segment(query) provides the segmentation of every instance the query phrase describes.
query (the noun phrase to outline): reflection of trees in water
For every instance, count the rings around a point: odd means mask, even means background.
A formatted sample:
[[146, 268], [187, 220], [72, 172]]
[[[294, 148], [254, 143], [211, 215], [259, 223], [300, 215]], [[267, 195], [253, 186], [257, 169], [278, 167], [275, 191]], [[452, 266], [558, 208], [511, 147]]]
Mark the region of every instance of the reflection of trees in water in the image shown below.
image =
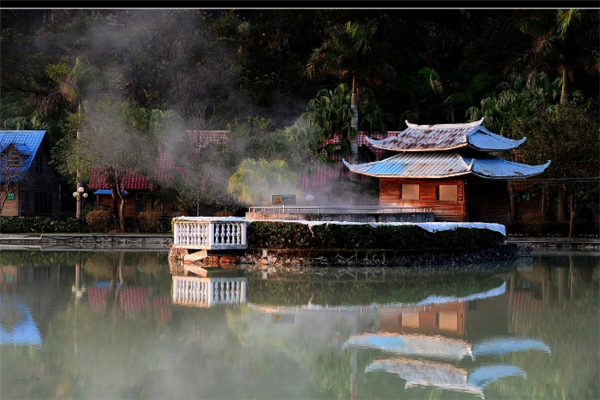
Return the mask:
[[91, 275], [97, 280], [110, 280], [114, 279], [114, 269], [117, 268], [118, 280], [124, 279], [129, 282], [136, 280], [136, 271], [153, 278], [159, 277], [163, 273], [168, 272], [167, 254], [159, 252], [93, 252], [87, 259], [84, 265], [85, 272]]
[[123, 266], [124, 256], [124, 252], [97, 252], [90, 255], [84, 264], [84, 268], [85, 272], [93, 276], [97, 280], [109, 280], [114, 279], [115, 271], [120, 265]]
[[0, 297], [2, 300], [1, 305], [2, 307], [0, 311], [0, 322], [2, 326], [9, 333], [11, 333], [18, 322], [22, 317], [19, 312], [18, 303], [15, 296], [8, 295], [3, 293]]
[[138, 260], [136, 264], [138, 271], [144, 274], [150, 275], [155, 277], [159, 275], [164, 269], [165, 264], [165, 260], [160, 258], [156, 253], [141, 253]]
[[599, 282], [593, 278], [594, 273], [600, 266], [598, 257], [571, 255], [563, 255], [535, 257], [533, 271], [516, 273], [510, 285], [516, 285], [514, 300], [511, 304], [512, 331], [516, 334], [543, 340], [552, 350], [552, 357], [546, 358], [539, 354], [525, 354], [515, 353], [508, 355], [506, 361], [527, 371], [528, 379], [523, 382], [498, 382], [493, 387], [504, 397], [516, 398], [523, 397], [538, 399], [585, 399], [600, 398], [600, 386], [597, 381], [600, 370], [600, 360], [598, 356], [598, 336], [600, 324], [600, 301]]

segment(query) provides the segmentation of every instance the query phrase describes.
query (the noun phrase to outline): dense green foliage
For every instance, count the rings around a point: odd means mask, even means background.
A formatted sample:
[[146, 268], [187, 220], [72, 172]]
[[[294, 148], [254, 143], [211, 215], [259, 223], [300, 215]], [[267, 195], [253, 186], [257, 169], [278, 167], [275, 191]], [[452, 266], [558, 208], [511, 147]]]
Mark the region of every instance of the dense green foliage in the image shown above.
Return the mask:
[[471, 229], [459, 228], [452, 230], [431, 233], [417, 226], [381, 226], [373, 227], [367, 224], [361, 225], [348, 225], [324, 224], [311, 227], [305, 224], [289, 222], [271, 222], [255, 221], [248, 225], [248, 244], [250, 248], [299, 249], [303, 248], [324, 249], [344, 249], [349, 250], [362, 249], [410, 250], [435, 249], [472, 248], [496, 245], [503, 242], [504, 236], [497, 232], [484, 229]]
[[69, 218], [63, 221], [39, 217], [2, 217], [0, 220], [0, 233], [24, 233], [33, 232], [37, 233], [66, 232], [77, 232], [79, 227], [78, 220], [74, 218]]

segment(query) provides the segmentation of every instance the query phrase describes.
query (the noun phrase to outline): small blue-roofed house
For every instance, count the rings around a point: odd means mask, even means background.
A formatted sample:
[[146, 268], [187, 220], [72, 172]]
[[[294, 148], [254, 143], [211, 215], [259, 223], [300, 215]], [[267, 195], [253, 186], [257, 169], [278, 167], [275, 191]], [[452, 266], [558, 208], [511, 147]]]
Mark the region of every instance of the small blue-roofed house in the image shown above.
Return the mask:
[[50, 151], [46, 136], [46, 131], [40, 130], [15, 131], [5, 130], [0, 130], [0, 216], [51, 216], [59, 211], [61, 178], [50, 164]]

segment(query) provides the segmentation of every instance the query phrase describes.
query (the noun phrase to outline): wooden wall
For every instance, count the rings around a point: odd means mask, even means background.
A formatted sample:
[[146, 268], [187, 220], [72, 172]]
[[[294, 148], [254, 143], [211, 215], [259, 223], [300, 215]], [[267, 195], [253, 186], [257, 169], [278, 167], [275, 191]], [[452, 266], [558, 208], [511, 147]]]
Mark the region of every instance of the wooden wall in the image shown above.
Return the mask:
[[[506, 181], [496, 181], [470, 178], [466, 180], [458, 178], [450, 179], [404, 179], [382, 178], [380, 182], [380, 193], [379, 197], [381, 206], [432, 206], [436, 221], [463, 222], [461, 221], [508, 223], [509, 201]], [[458, 196], [456, 202], [442, 201], [437, 201], [437, 185], [458, 185]], [[400, 198], [400, 188], [401, 184], [420, 184], [420, 200], [404, 200]]]
[[[379, 312], [379, 330], [387, 332], [417, 334], [437, 334], [445, 337], [462, 338], [466, 335], [465, 328], [466, 302], [455, 302], [453, 303], [437, 304], [429, 306], [414, 308], [381, 308]], [[456, 321], [456, 325], [450, 329], [439, 324], [439, 314], [454, 315]], [[403, 315], [414, 314], [413, 318], [418, 322], [418, 326], [407, 326], [403, 321]]]
[[[508, 222], [509, 205], [509, 195], [506, 181], [498, 181], [478, 179], [468, 179], [466, 186], [466, 196], [468, 200], [468, 204], [467, 211], [471, 213], [469, 220], [476, 221], [491, 222], [505, 224]], [[476, 215], [472, 215], [475, 208]]]
[[[15, 200], [8, 200], [5, 202], [0, 214], [0, 216], [5, 216], [9, 217], [14, 216], [19, 216], [19, 212], [20, 196], [19, 198], [20, 191], [18, 187], [14, 189], [15, 196]], [[0, 196], [0, 201], [4, 200], [6, 193], [2, 193]]]
[[[464, 180], [459, 178], [449, 179], [405, 179], [383, 178], [380, 181], [380, 193], [379, 197], [381, 206], [432, 206], [436, 221], [444, 221], [459, 222], [467, 220], [466, 202], [464, 190]], [[437, 201], [437, 186], [441, 184], [458, 185], [458, 196], [456, 202], [442, 201]], [[400, 186], [403, 184], [420, 184], [420, 200], [404, 200], [400, 198]]]
[[[19, 205], [21, 208], [19, 215], [28, 216], [50, 216], [60, 212], [59, 191], [59, 185], [62, 179], [58, 174], [54, 166], [50, 164], [51, 159], [49, 145], [47, 139], [44, 139], [41, 144], [29, 169], [21, 185]], [[36, 194], [49, 196], [51, 200], [51, 206], [49, 210], [43, 211], [38, 210], [35, 203]], [[41, 169], [40, 171], [36, 165], [39, 161]], [[22, 206], [27, 203], [27, 208]]]

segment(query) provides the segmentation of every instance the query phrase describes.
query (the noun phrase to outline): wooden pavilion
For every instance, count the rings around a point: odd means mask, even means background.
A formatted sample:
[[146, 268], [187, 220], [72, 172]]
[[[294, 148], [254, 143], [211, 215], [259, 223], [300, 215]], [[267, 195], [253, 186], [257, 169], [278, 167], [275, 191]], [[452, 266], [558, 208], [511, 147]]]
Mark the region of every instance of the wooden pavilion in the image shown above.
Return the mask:
[[475, 221], [507, 223], [509, 207], [507, 180], [523, 179], [540, 174], [550, 165], [550, 161], [542, 165], [534, 166], [508, 161], [496, 155], [500, 152], [515, 149], [526, 141], [526, 137], [519, 140], [509, 139], [490, 132], [482, 126], [483, 119], [470, 123], [427, 125], [417, 125], [407, 122], [408, 129], [380, 140], [368, 139], [369, 143], [376, 148], [398, 153], [380, 161], [351, 165], [346, 160], [342, 161], [352, 172], [378, 178], [380, 183], [379, 202], [380, 206], [432, 206], [436, 221]]

